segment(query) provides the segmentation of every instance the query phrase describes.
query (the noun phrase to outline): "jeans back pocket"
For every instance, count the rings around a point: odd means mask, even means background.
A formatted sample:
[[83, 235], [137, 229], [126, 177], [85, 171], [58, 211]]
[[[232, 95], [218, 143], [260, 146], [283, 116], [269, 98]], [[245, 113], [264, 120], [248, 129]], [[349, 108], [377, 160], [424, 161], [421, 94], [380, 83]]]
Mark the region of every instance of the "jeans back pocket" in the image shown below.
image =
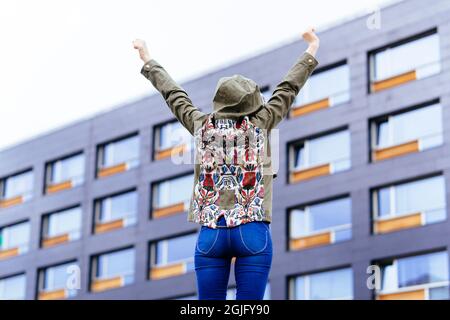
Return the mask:
[[252, 221], [239, 226], [239, 231], [241, 239], [242, 245], [252, 254], [256, 254], [261, 252], [265, 250], [268, 244], [270, 235], [269, 227], [263, 222], [259, 221]]
[[204, 254], [208, 254], [212, 249], [217, 241], [219, 233], [219, 229], [216, 229], [205, 226], [202, 226], [199, 233], [197, 240], [196, 247], [198, 251]]

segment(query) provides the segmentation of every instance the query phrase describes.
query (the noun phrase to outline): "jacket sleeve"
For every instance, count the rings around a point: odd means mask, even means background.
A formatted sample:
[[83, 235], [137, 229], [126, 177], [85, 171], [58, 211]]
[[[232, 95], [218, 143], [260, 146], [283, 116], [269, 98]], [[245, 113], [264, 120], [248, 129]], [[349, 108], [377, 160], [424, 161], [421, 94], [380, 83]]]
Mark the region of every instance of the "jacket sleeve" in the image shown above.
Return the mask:
[[254, 116], [264, 129], [271, 129], [277, 126], [280, 121], [286, 117], [294, 100], [309, 77], [318, 64], [318, 62], [315, 57], [307, 52], [304, 52], [297, 60], [285, 76], [283, 80], [277, 86], [273, 92], [271, 98], [266, 103]]
[[197, 125], [205, 119], [206, 114], [197, 109], [192, 103], [192, 102], [185, 90], [175, 82], [162, 66], [154, 59], [151, 59], [142, 66], [141, 70], [141, 74], [145, 76], [161, 94], [166, 102], [171, 111], [181, 124], [193, 135], [196, 123]]

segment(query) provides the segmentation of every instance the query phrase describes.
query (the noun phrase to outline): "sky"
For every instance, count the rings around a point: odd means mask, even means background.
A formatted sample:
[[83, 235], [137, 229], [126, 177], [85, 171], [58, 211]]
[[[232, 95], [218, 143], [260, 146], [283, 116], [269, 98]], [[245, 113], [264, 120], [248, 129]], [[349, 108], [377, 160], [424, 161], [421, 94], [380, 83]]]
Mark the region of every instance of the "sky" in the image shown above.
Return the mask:
[[136, 100], [156, 92], [149, 82], [140, 73], [142, 64], [131, 42], [138, 37], [147, 42], [152, 57], [162, 64], [175, 80], [181, 83], [233, 63], [300, 38], [302, 30], [313, 25], [319, 32], [337, 22], [362, 14], [368, 14], [392, 0], [314, 0], [244, 0], [211, 1], [201, 0], [121, 0], [1, 0], [0, 5], [0, 150], [47, 132]]

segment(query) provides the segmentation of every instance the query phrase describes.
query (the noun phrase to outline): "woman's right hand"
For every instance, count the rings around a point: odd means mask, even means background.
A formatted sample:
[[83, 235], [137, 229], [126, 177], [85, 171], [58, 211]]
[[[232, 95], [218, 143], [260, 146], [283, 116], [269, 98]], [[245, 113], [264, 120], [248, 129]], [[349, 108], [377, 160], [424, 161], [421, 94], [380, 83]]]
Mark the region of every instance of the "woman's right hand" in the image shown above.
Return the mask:
[[145, 63], [149, 61], [151, 58], [146, 44], [144, 40], [140, 39], [135, 39], [133, 42], [133, 44], [134, 48], [138, 50], [141, 60]]

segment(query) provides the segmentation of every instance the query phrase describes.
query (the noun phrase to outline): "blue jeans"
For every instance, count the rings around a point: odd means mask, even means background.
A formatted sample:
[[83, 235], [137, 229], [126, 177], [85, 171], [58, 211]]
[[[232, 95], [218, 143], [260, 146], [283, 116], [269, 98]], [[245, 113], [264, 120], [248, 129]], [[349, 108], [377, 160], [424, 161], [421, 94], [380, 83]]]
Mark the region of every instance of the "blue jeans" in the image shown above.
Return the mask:
[[197, 239], [194, 258], [197, 281], [198, 300], [225, 300], [227, 291], [232, 257], [236, 257], [235, 263], [236, 295], [236, 300], [262, 300], [267, 282], [272, 260], [272, 241], [269, 222], [254, 221], [234, 227], [227, 228], [225, 220], [222, 215], [218, 221], [218, 230], [202, 226]]

